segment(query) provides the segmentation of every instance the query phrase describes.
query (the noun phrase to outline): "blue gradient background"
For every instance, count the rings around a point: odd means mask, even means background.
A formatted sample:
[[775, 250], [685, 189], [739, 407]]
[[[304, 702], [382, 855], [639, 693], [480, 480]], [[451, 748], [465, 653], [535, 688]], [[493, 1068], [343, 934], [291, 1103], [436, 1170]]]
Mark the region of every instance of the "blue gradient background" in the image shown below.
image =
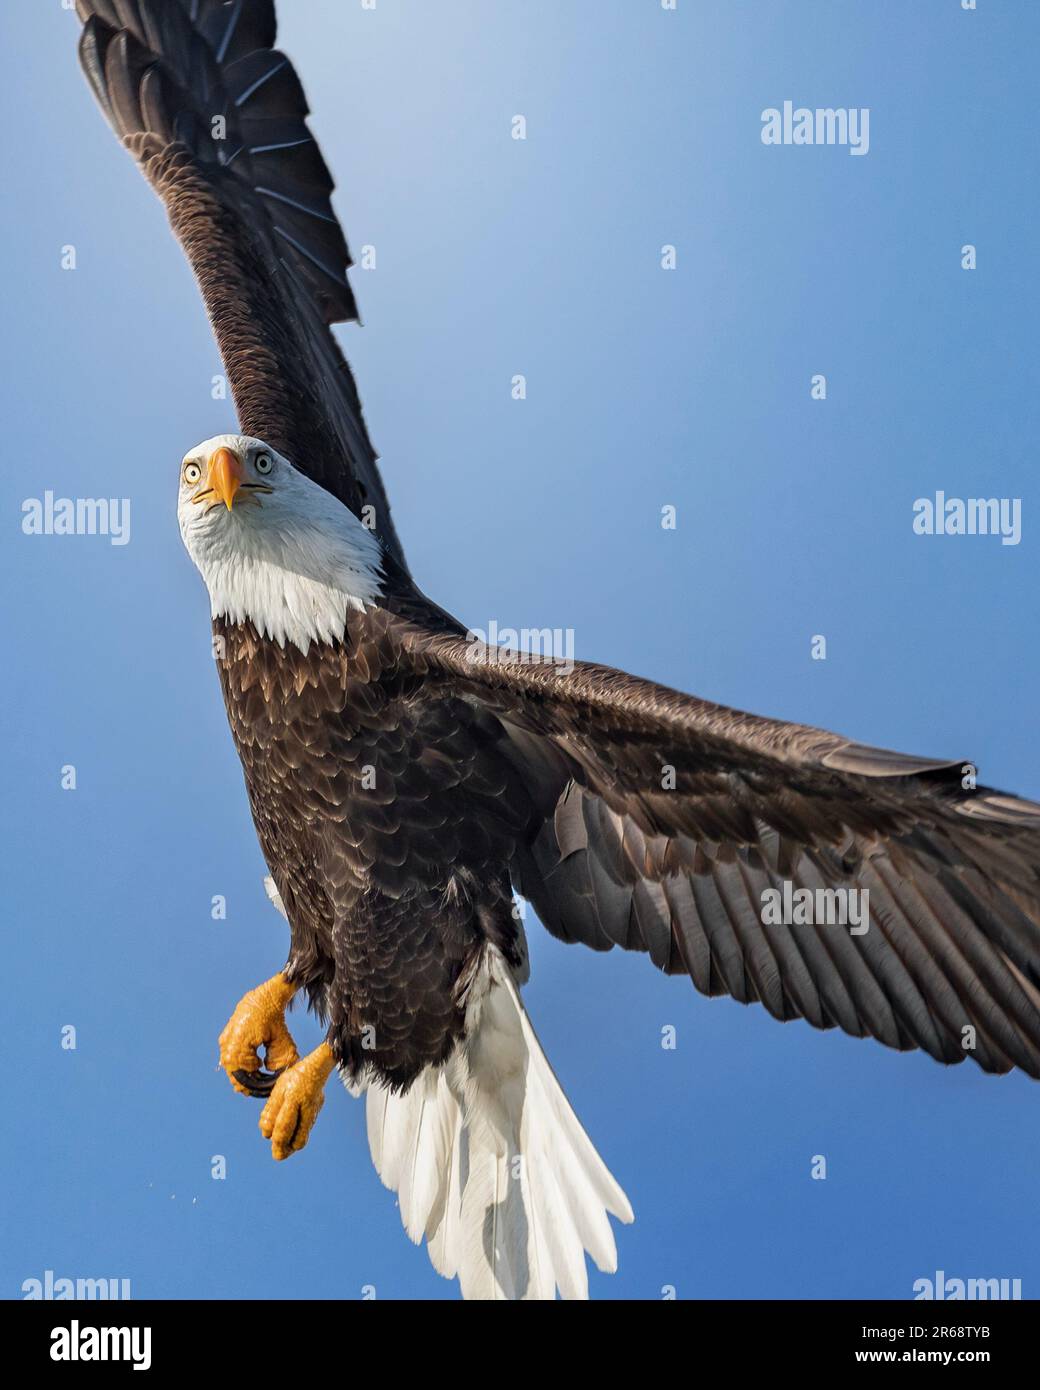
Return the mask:
[[[472, 625], [573, 626], [579, 652], [701, 695], [914, 752], [976, 759], [987, 782], [1040, 798], [1036, 627], [1037, 253], [1036, 82], [1040, 5], [982, 0], [973, 14], [953, 0], [699, 0], [665, 13], [654, 0], [380, 0], [283, 2], [281, 41], [302, 72], [352, 248], [377, 246], [378, 270], [353, 276], [367, 326], [343, 329], [410, 562], [422, 587]], [[282, 964], [287, 932], [262, 893], [263, 869], [211, 662], [205, 591], [180, 546], [173, 510], [178, 463], [187, 447], [234, 424], [231, 404], [209, 398], [219, 362], [196, 290], [159, 205], [95, 109], [74, 58], [78, 24], [55, 0], [7, 0], [0, 22], [6, 60], [4, 180], [4, 466], [0, 473], [4, 602], [4, 1121], [0, 1295], [14, 1298], [34, 1275], [130, 1277], [135, 1297], [387, 1297], [455, 1297], [408, 1239], [368, 1157], [362, 1107], [335, 1086], [305, 1154], [276, 1166], [256, 1129], [258, 1112], [215, 1071], [217, 1034], [241, 993]], [[1026, 1298], [1040, 1293], [1040, 1089], [1020, 1075], [996, 1079], [710, 1000], [631, 955], [599, 956], [553, 941], [532, 921], [529, 1006], [548, 1052], [590, 1133], [632, 1198], [638, 1220], [619, 1234], [620, 1273], [591, 1279], [598, 1297], [835, 1296], [911, 1297], [913, 1280], [932, 1274], [1021, 1277]], [[871, 108], [871, 153], [761, 146], [760, 111], [783, 102]], [[21, 502], [49, 487], [59, 495], [132, 497], [132, 543], [22, 535]], [[1023, 540], [916, 538], [912, 499], [935, 492], [1023, 498]], [[979, 270], [960, 270], [961, 243], [979, 245]], [[314, 1021], [293, 1015], [301, 1046], [318, 1041]], [[809, 400], [812, 373], [827, 373], [829, 400]], [[662, 244], [678, 245], [678, 270], [658, 269]], [[827, 662], [809, 660], [813, 633], [828, 636]], [[813, 1154], [828, 1157], [827, 1181], [809, 1180]], [[78, 790], [60, 790], [63, 763], [76, 764]], [[664, 503], [679, 509], [675, 533], [658, 525]], [[516, 112], [528, 118], [527, 142], [509, 139]], [[510, 377], [523, 372], [529, 399], [511, 400]], [[61, 272], [60, 247], [72, 243], [79, 268]], [[227, 1156], [227, 1181], [210, 1179], [213, 1154]], [[210, 920], [215, 893], [227, 895], [227, 921]], [[79, 1048], [62, 1051], [59, 1030], [72, 1023]], [[665, 1024], [679, 1030], [675, 1052], [658, 1043]]]

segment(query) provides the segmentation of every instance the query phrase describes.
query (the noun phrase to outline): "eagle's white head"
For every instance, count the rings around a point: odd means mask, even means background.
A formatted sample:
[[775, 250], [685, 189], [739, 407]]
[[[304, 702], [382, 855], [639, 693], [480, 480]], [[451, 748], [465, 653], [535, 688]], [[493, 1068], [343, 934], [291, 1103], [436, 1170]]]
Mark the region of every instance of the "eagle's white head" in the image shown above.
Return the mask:
[[224, 434], [208, 440], [191, 450], [181, 462], [177, 515], [183, 543], [210, 591], [211, 613], [234, 622], [252, 621], [258, 632], [283, 647], [287, 641], [306, 653], [312, 642], [332, 642], [342, 637], [348, 608], [364, 608], [381, 594], [382, 551], [378, 539], [347, 507], [258, 438]]

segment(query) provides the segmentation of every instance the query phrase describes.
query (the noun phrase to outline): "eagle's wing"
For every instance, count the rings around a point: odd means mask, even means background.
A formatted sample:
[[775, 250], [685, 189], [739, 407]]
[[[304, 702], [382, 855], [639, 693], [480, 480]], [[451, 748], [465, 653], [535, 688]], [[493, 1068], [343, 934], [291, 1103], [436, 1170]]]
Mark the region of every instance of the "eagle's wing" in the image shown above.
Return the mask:
[[[903, 1049], [919, 1047], [947, 1064], [971, 1057], [989, 1072], [1017, 1067], [1040, 1077], [1040, 806], [981, 787], [970, 790], [971, 769], [867, 747], [820, 730], [752, 716], [675, 692], [605, 667], [578, 662], [570, 673], [552, 664], [511, 661], [451, 633], [414, 630], [409, 640], [419, 663], [498, 714], [537, 808], [528, 847], [513, 864], [514, 882], [553, 934], [603, 950], [615, 945], [647, 951], [660, 969], [689, 974], [699, 991], [762, 1004], [778, 1019], [800, 1018]], [[799, 925], [782, 906], [785, 880], [792, 889], [869, 889], [869, 929], [856, 935], [843, 925]]]
[[198, 280], [226, 368], [243, 432], [265, 440], [356, 513], [369, 506], [368, 520], [400, 565], [403, 560], [353, 378], [328, 325], [358, 317], [347, 276], [350, 254], [330, 200], [334, 183], [305, 121], [309, 109], [293, 66], [274, 46], [276, 31], [274, 0], [76, 0], [83, 26], [80, 60], [102, 109], [157, 191]]

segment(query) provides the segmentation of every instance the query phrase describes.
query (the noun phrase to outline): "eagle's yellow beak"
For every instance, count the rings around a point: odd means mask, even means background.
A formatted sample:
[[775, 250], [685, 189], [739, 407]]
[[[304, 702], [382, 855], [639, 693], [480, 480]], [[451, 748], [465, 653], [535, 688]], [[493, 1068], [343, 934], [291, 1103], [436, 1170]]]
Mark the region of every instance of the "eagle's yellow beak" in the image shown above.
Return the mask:
[[240, 462], [232, 450], [226, 447], [220, 447], [212, 454], [208, 462], [206, 484], [230, 511], [232, 507], [234, 498], [242, 482], [243, 474]]

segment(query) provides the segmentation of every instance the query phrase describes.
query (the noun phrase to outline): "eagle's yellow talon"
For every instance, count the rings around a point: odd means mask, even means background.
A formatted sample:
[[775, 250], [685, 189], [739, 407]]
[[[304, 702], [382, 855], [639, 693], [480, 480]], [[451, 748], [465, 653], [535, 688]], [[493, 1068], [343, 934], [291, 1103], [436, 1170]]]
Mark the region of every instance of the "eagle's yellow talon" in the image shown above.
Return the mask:
[[278, 1072], [291, 1067], [298, 1061], [298, 1051], [285, 1023], [284, 1010], [294, 995], [296, 987], [289, 983], [281, 973], [244, 995], [219, 1038], [220, 1062], [234, 1088], [244, 1095], [256, 1094], [235, 1075], [259, 1073], [261, 1069], [260, 1048], [266, 1049], [264, 1064], [269, 1072]]
[[272, 1153], [275, 1160], [283, 1160], [304, 1147], [314, 1123], [324, 1103], [324, 1087], [336, 1062], [328, 1043], [322, 1044], [279, 1076], [261, 1115], [259, 1125], [262, 1134], [272, 1142]]

